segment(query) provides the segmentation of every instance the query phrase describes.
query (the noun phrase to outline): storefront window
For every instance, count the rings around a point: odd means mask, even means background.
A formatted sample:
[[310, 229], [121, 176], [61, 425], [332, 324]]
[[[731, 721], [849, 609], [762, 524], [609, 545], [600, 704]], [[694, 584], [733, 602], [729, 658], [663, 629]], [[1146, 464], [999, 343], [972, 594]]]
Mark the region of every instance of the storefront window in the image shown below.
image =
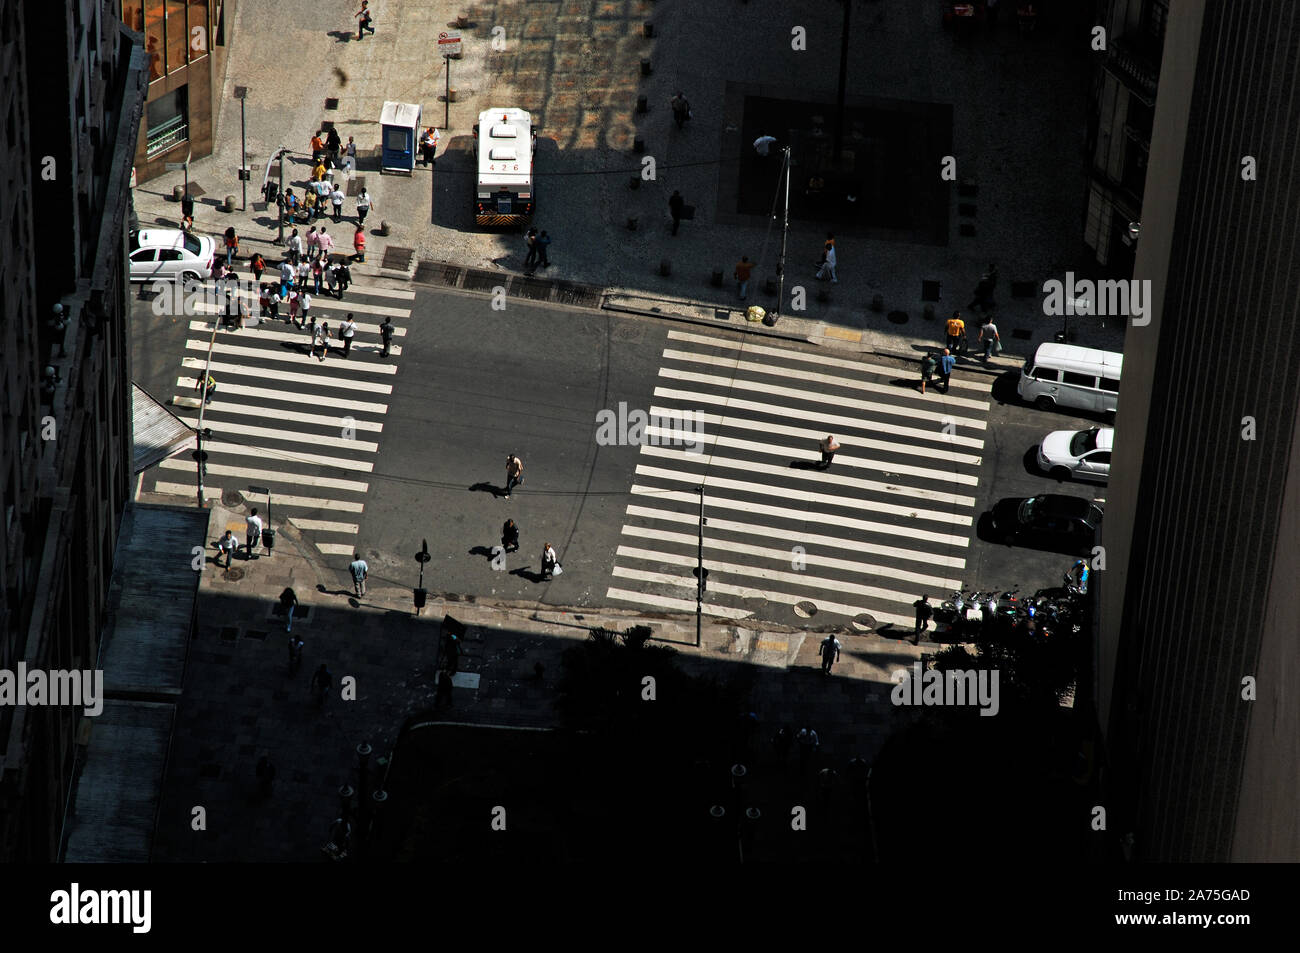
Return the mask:
[[146, 42], [146, 51], [149, 58], [149, 78], [151, 82], [163, 78], [164, 74], [163, 17], [163, 0], [144, 0], [144, 31]]
[[189, 38], [186, 20], [186, 0], [166, 0], [165, 8], [166, 14], [165, 21], [167, 73], [172, 73], [186, 66], [188, 62], [187, 54]]
[[144, 33], [143, 0], [124, 0], [122, 6], [123, 24], [129, 29], [139, 33]]
[[188, 117], [187, 86], [182, 86], [177, 89], [147, 104], [147, 156], [154, 156], [188, 139]]
[[189, 12], [188, 28], [189, 32], [189, 56], [191, 63], [210, 52], [213, 40], [209, 34], [209, 25], [208, 0], [188, 0]]

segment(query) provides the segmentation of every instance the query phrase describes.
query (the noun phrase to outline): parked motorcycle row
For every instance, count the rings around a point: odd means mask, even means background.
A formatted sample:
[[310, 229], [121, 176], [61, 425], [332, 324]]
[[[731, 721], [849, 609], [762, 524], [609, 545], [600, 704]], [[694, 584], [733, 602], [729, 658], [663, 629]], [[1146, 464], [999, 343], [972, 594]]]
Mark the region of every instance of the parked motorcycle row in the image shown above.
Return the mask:
[[1077, 562], [1064, 576], [1062, 586], [1039, 589], [1032, 596], [1020, 594], [1019, 589], [974, 591], [960, 590], [933, 610], [935, 627], [930, 637], [937, 642], [962, 642], [1020, 634], [1045, 638], [1077, 635], [1082, 631], [1087, 589], [1087, 570]]

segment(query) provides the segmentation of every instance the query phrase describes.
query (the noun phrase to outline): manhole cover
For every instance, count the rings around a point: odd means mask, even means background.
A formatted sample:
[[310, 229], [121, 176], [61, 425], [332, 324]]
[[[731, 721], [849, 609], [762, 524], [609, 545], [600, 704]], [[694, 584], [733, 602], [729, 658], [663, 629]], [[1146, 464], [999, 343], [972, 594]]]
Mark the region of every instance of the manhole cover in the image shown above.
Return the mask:
[[225, 578], [231, 581], [237, 581], [243, 578], [245, 571], [243, 568], [236, 568], [232, 567], [225, 570]]
[[818, 609], [815, 603], [806, 600], [795, 604], [793, 608], [795, 613], [802, 618], [810, 618], [817, 614]]
[[350, 197], [354, 197], [359, 194], [361, 190], [365, 187], [365, 176], [361, 175], [355, 175], [348, 181], [345, 194]]
[[908, 320], [908, 314], [903, 311], [890, 311], [887, 316], [888, 320], [892, 323], [899, 325], [906, 323]]
[[407, 270], [414, 255], [414, 249], [392, 246], [386, 248], [380, 268], [401, 271]]
[[877, 620], [869, 614], [862, 613], [852, 619], [852, 623], [855, 628], [861, 631], [869, 631], [874, 630], [877, 624]]

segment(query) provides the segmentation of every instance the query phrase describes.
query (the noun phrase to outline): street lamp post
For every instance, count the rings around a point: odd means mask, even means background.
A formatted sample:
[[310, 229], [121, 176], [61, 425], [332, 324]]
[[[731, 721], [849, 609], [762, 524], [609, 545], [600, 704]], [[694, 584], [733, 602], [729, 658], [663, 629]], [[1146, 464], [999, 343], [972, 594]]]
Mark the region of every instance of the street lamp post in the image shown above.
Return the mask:
[[246, 140], [245, 105], [247, 87], [241, 86], [236, 86], [234, 92], [235, 97], [240, 101], [241, 113], [241, 162], [239, 172], [239, 177], [241, 181], [242, 196], [241, 201], [241, 211], [246, 211], [247, 203], [247, 186], [249, 175], [249, 171], [247, 167]]
[[694, 573], [697, 578], [696, 646], [701, 646], [702, 626], [702, 602], [706, 586], [707, 572], [703, 565], [703, 533], [706, 522], [704, 515], [704, 488], [702, 484], [695, 487], [700, 499], [699, 505], [698, 530], [697, 566]]
[[278, 161], [279, 191], [277, 203], [278, 207], [278, 235], [276, 245], [283, 245], [285, 240], [284, 235], [284, 210], [285, 206], [284, 199], [284, 162], [287, 149], [281, 147], [277, 154]]
[[424, 565], [432, 559], [427, 547], [427, 538], [422, 543], [422, 550], [414, 555], [420, 566], [419, 586], [414, 590], [414, 603], [417, 616], [427, 602], [427, 591], [423, 585]]
[[841, 159], [843, 140], [846, 87], [851, 11], [852, 0], [841, 0], [844, 8], [837, 95], [837, 115], [833, 145], [834, 160], [838, 166]]

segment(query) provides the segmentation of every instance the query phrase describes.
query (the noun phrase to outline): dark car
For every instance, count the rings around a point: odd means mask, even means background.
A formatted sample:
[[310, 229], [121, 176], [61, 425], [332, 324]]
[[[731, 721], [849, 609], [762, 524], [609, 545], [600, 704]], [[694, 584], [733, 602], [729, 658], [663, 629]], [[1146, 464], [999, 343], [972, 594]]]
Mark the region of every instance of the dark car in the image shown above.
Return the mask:
[[1079, 555], [1089, 551], [1103, 514], [1101, 506], [1090, 500], [1073, 496], [1047, 494], [1028, 498], [1007, 498], [995, 504], [990, 514], [994, 534], [1008, 542], [1021, 542], [1040, 547]]

